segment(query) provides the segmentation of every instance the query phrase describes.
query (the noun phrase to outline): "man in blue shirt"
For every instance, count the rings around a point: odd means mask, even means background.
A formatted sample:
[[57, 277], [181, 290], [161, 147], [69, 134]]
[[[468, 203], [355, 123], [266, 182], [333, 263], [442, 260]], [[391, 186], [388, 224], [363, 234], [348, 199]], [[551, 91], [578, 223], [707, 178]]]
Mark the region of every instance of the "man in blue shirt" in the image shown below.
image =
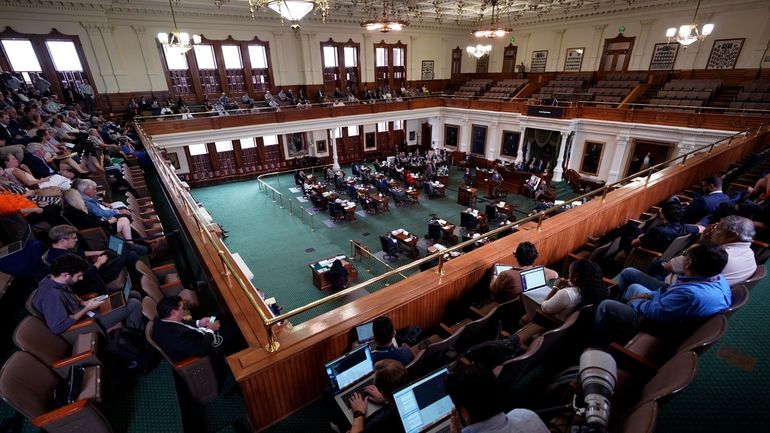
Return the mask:
[[607, 344], [612, 341], [625, 342], [635, 333], [643, 319], [652, 326], [661, 325], [667, 330], [685, 333], [701, 321], [728, 308], [731, 304], [731, 291], [727, 282], [720, 274], [727, 262], [728, 256], [724, 248], [710, 241], [701, 241], [688, 249], [685, 253], [683, 263], [683, 272], [674, 284], [667, 287], [648, 287], [639, 283], [629, 285], [622, 297], [621, 301], [605, 300], [598, 307], [595, 320], [595, 336], [598, 344]]
[[405, 345], [398, 347], [394, 344], [395, 331], [392, 321], [388, 317], [383, 316], [376, 318], [373, 322], [372, 329], [376, 346], [371, 350], [372, 358], [372, 362], [376, 362], [383, 359], [390, 359], [398, 361], [405, 365], [412, 361], [413, 355], [409, 347]]

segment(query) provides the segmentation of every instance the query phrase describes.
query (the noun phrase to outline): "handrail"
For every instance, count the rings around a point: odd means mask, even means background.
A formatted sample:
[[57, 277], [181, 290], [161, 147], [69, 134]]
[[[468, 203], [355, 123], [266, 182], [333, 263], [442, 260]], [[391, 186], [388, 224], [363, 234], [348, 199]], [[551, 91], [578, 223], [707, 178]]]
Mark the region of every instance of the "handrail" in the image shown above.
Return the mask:
[[[247, 296], [253, 308], [257, 311], [267, 330], [270, 340], [265, 349], [272, 352], [278, 350], [280, 345], [273, 330], [274, 325], [325, 304], [341, 298], [357, 290], [398, 275], [403, 276], [403, 272], [438, 258], [442, 259], [444, 254], [469, 246], [482, 239], [487, 238], [529, 222], [536, 221], [538, 230], [546, 217], [570, 205], [565, 203], [526, 217], [492, 230], [478, 237], [467, 240], [444, 250], [416, 260], [375, 277], [277, 316], [268, 317], [259, 306], [253, 294], [256, 289], [251, 283], [244, 282], [235, 271], [237, 267], [229, 254], [218, 248], [217, 253], [223, 264], [227, 276], [234, 275], [235, 281]], [[753, 132], [757, 134], [769, 127], [770, 123], [763, 123], [758, 126], [744, 130], [710, 144], [705, 145], [664, 162], [652, 166], [642, 171], [625, 177], [611, 184], [577, 197], [572, 201], [584, 201], [589, 198], [601, 195], [603, 200], [609, 191], [633, 179], [645, 176], [645, 186], [647, 186], [651, 177], [654, 172], [680, 160], [683, 165], [689, 156], [707, 150], [710, 155], [714, 147], [726, 141], [729, 146], [736, 137], [748, 136]], [[151, 157], [159, 172], [174, 189], [177, 195], [182, 199], [188, 213], [192, 216], [201, 232], [205, 232], [209, 241], [216, 246], [216, 242], [198, 213], [193, 211], [197, 207], [182, 186], [177, 176], [164, 161], [153, 143], [146, 143]], [[266, 174], [258, 177], [259, 181], [266, 187], [282, 195], [260, 178]], [[141, 136], [146, 137], [140, 125], [135, 125]], [[294, 171], [293, 170], [271, 173], [276, 174]]]

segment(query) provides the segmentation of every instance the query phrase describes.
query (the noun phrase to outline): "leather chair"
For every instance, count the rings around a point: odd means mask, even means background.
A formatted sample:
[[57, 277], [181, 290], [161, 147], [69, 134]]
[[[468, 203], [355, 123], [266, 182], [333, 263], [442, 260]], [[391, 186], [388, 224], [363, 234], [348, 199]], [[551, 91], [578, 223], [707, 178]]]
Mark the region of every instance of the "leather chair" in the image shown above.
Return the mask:
[[97, 376], [100, 372], [100, 366], [88, 367], [81, 383], [81, 391], [76, 401], [59, 408], [50, 410], [51, 397], [61, 378], [28, 352], [21, 351], [15, 353], [8, 359], [0, 372], [0, 396], [12, 407], [30, 420], [32, 425], [49, 433], [81, 433], [85, 431], [92, 433], [111, 433], [112, 430], [107, 420], [95, 405], [100, 399], [101, 391]]
[[381, 247], [385, 254], [384, 256], [386, 260], [394, 260], [397, 258], [398, 246], [397, 244], [393, 244], [387, 240], [386, 236], [380, 236]]
[[191, 289], [184, 287], [174, 266], [168, 265], [152, 268], [139, 260], [136, 264], [136, 270], [142, 275], [140, 284], [147, 294], [157, 302], [165, 296], [179, 296], [193, 308], [197, 308], [200, 304], [197, 292]]
[[211, 356], [199, 357], [192, 357], [176, 362], [172, 362], [165, 352], [152, 338], [152, 332], [154, 321], [150, 321], [147, 325], [145, 331], [145, 335], [147, 340], [172, 366], [174, 370], [185, 383], [193, 399], [200, 404], [204, 404], [212, 401], [218, 397], [220, 389], [219, 379], [215, 368]]
[[732, 304], [724, 313], [728, 318], [730, 317], [747, 303], [749, 298], [749, 292], [747, 286], [743, 284], [739, 284], [731, 287], [732, 297]]
[[75, 339], [75, 344], [71, 345], [63, 338], [53, 334], [42, 320], [33, 316], [26, 316], [17, 326], [12, 337], [15, 345], [20, 349], [31, 354], [63, 378], [67, 376], [70, 366], [87, 366], [102, 365], [97, 356], [98, 348], [98, 333], [88, 333], [78, 334]]
[[499, 366], [495, 367], [493, 371], [499, 383], [506, 389], [513, 387], [528, 371], [533, 359], [538, 353], [542, 346], [543, 340], [542, 336], [538, 337], [530, 344], [525, 353], [506, 361]]

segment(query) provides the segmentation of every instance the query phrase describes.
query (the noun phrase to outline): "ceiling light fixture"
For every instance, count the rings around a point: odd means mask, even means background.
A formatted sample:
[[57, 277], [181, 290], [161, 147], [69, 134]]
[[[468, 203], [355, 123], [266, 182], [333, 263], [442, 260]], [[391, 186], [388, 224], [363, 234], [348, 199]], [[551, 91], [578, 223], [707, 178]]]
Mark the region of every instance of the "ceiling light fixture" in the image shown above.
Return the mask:
[[503, 37], [512, 31], [512, 29], [500, 27], [499, 23], [500, 13], [498, 7], [497, 9], [498, 0], [490, 0], [492, 7], [492, 17], [490, 27], [477, 29], [470, 32], [477, 37], [494, 38]]
[[474, 46], [468, 46], [465, 51], [470, 55], [471, 55], [478, 59], [490, 53], [493, 45], [484, 45], [478, 44]]
[[330, 8], [330, 0], [248, 0], [250, 12], [253, 20], [255, 9], [267, 7], [280, 15], [283, 25], [284, 19], [292, 22], [292, 28], [299, 28], [299, 21], [305, 17], [309, 13], [314, 10], [320, 12], [323, 22], [325, 22]]
[[185, 32], [180, 32], [177, 25], [173, 8], [172, 0], [169, 0], [169, 4], [171, 12], [174, 29], [172, 33], [158, 33], [157, 38], [167, 52], [180, 55], [184, 54], [191, 49], [193, 45], [201, 43], [201, 36], [194, 34], [192, 36]]
[[697, 41], [702, 41], [711, 34], [714, 28], [714, 24], [704, 24], [700, 32], [696, 23], [697, 14], [700, 6], [701, 1], [699, 0], [692, 20], [690, 25], [681, 25], [678, 29], [674, 27], [667, 29], [666, 35], [669, 43], [674, 41], [679, 43], [684, 46], [684, 48]]
[[[388, 10], [387, 0], [383, 0], [383, 13], [381, 18], [372, 19], [361, 22], [361, 26], [366, 28], [368, 30], [372, 31], [376, 30], [384, 33], [392, 31], [399, 31], [410, 24], [408, 21], [396, 18], [389, 18], [387, 8]], [[393, 2], [390, 3], [393, 10], [393, 15], [395, 15], [395, 8]]]

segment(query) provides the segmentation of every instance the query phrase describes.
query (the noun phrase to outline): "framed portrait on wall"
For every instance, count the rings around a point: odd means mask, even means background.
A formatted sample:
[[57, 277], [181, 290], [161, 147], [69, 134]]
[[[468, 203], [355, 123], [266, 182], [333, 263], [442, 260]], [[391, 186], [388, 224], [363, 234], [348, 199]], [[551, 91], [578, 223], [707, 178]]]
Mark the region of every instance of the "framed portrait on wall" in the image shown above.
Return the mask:
[[408, 141], [412, 142], [416, 140], [416, 131], [409, 131]]
[[434, 76], [434, 60], [422, 60], [421, 69], [421, 80], [433, 80]]
[[605, 144], [604, 142], [592, 141], [586, 140], [584, 144], [584, 148], [579, 171], [582, 173], [596, 176], [598, 175]]
[[729, 39], [715, 40], [705, 69], [733, 69], [736, 64], [742, 48], [745, 38], [737, 38], [735, 39]]
[[304, 133], [297, 133], [285, 134], [285, 140], [287, 151], [288, 158], [294, 158], [303, 156], [308, 155], [308, 148]]
[[680, 45], [680, 44], [676, 42], [670, 43], [659, 43], [655, 44], [649, 68], [649, 70], [672, 70], [674, 67]]
[[520, 138], [521, 135], [520, 132], [508, 131], [503, 131], [502, 140], [501, 151], [501, 155], [515, 158], [517, 156]]
[[179, 155], [175, 152], [167, 152], [167, 155], [166, 153], [168, 159], [172, 164], [175, 170], [179, 170], [182, 168], [181, 167], [179, 159]]
[[327, 152], [327, 144], [326, 140], [317, 140], [316, 143], [316, 154], [323, 154]]
[[457, 147], [458, 140], [459, 126], [447, 124], [445, 126], [444, 145], [450, 147]]
[[639, 172], [669, 159], [675, 143], [650, 141], [651, 140], [634, 139], [626, 165], [625, 173], [623, 177]]
[[583, 54], [586, 48], [582, 47], [577, 48], [568, 48], [566, 52], [565, 62], [564, 67], [564, 72], [577, 72], [581, 70], [582, 64]]
[[541, 50], [537, 51], [533, 51], [530, 69], [530, 72], [535, 73], [540, 73], [545, 72], [547, 61], [548, 54], [548, 50]]
[[485, 152], [485, 148], [487, 131], [487, 127], [479, 125], [472, 125], [471, 134], [471, 153], [474, 154], [483, 156]]
[[376, 133], [374, 132], [368, 132], [366, 133], [365, 134], [365, 141], [364, 146], [365, 150], [372, 150], [376, 149]]

